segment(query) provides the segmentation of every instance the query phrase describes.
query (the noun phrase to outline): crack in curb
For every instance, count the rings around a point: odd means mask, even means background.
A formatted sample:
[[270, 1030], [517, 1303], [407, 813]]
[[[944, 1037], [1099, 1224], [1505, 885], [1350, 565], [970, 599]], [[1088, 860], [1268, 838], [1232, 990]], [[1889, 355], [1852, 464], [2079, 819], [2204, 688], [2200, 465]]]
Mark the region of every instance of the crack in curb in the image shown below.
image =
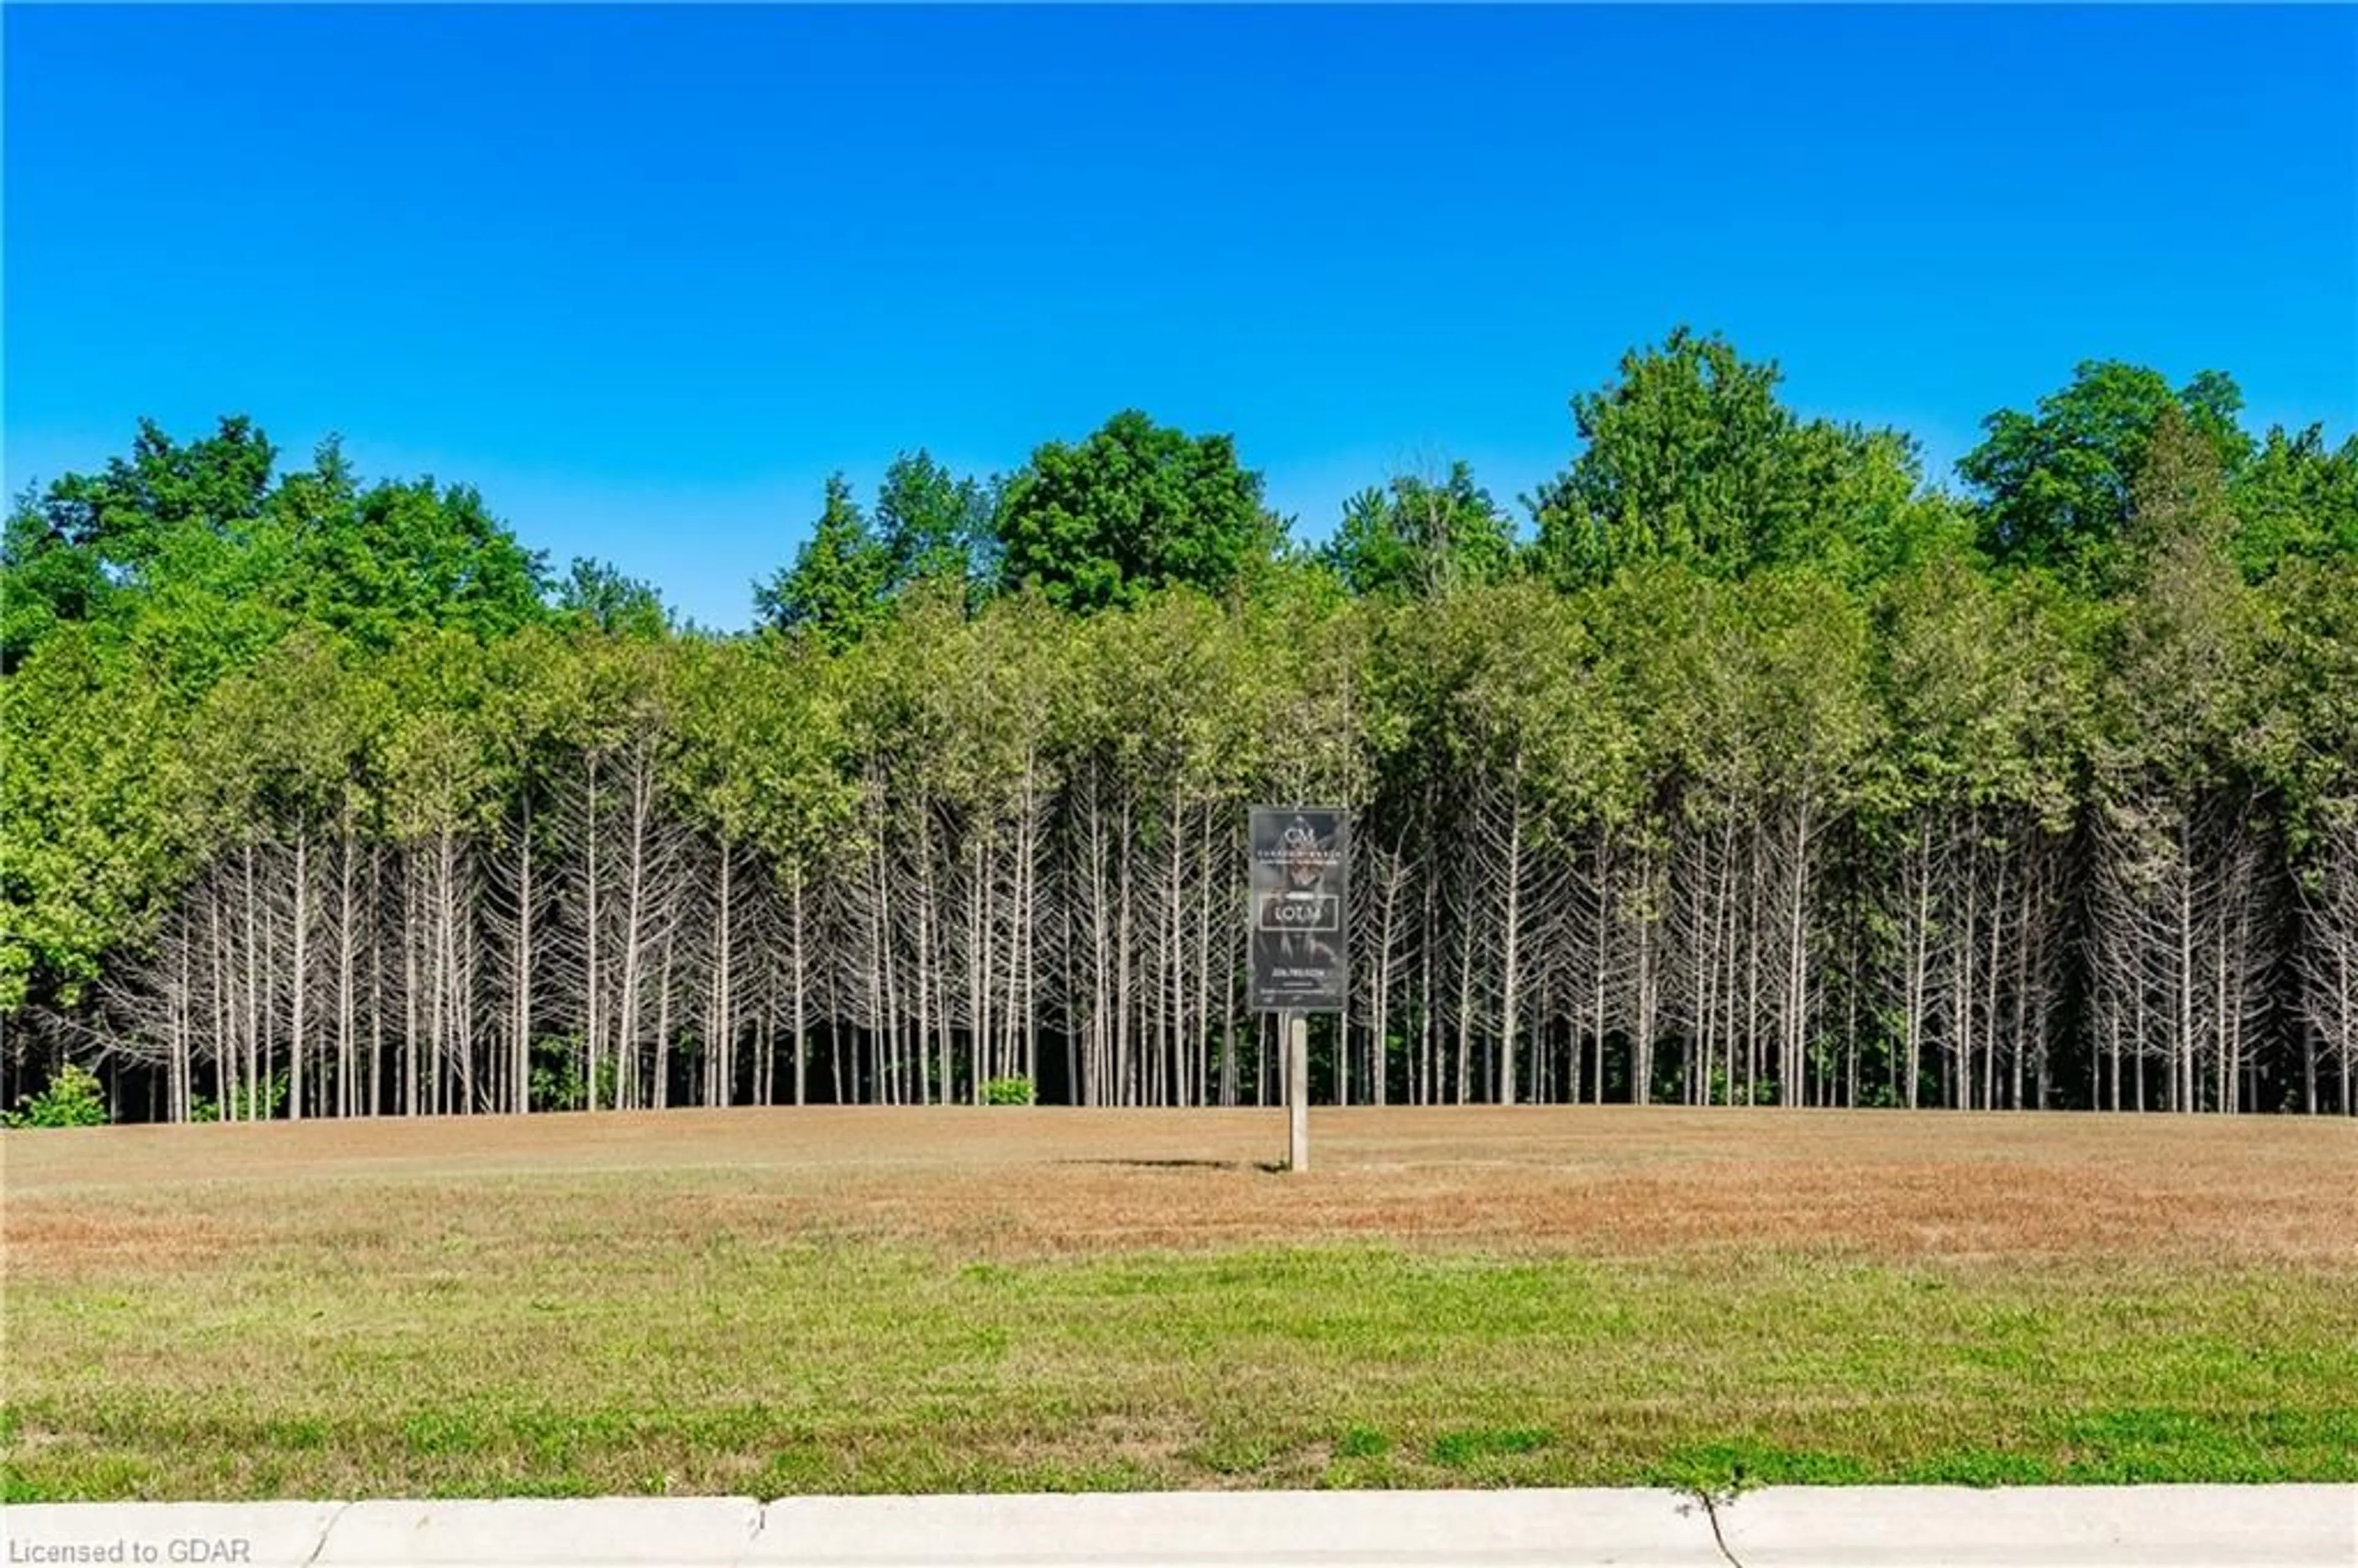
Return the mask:
[[1705, 1493], [1703, 1497], [1704, 1508], [1710, 1524], [1717, 1549], [1732, 1568], [1744, 1568], [1744, 1564], [1736, 1557], [1725, 1540], [1719, 1519], [1717, 1499]]
[[339, 1504], [325, 1524], [321, 1527], [319, 1538], [310, 1552], [304, 1561], [300, 1568], [314, 1568], [341, 1518], [355, 1505], [353, 1500], [347, 1500]]
[[[1715, 1544], [1721, 1555], [1732, 1568], [1746, 1568], [1735, 1555], [1726, 1541], [1720, 1522], [1718, 1511], [1719, 1499], [1708, 1491], [1698, 1491], [1697, 1496], [1710, 1523]], [[1726, 1499], [1732, 1507], [1735, 1498], [1731, 1494]]]
[[747, 1560], [765, 1530], [770, 1503], [756, 1498], [753, 1501], [753, 1515], [752, 1530], [731, 1561], [731, 1568], [741, 1568]]

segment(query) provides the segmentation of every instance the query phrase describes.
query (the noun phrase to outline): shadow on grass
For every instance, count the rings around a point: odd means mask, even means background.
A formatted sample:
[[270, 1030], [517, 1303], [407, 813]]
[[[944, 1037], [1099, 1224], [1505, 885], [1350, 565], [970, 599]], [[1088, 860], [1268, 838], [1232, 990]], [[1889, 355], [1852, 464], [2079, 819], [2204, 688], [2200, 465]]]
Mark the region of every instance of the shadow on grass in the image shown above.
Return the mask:
[[1163, 1169], [1194, 1169], [1261, 1172], [1267, 1173], [1281, 1173], [1288, 1168], [1283, 1161], [1250, 1161], [1191, 1158], [1130, 1158], [1115, 1157], [1078, 1158], [1059, 1158], [1052, 1162], [1060, 1164]]

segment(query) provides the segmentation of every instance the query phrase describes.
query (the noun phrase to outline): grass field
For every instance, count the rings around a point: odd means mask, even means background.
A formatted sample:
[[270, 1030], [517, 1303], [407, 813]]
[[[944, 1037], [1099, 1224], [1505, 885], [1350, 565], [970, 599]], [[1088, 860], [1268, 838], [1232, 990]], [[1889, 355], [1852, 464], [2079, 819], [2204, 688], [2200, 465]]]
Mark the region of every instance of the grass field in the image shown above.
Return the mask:
[[1610, 1108], [1317, 1112], [1312, 1173], [1276, 1173], [1282, 1113], [844, 1109], [15, 1132], [5, 1135], [5, 1483], [9, 1498], [927, 1490], [1825, 1481], [2358, 1480], [2358, 1125], [2325, 1121]]

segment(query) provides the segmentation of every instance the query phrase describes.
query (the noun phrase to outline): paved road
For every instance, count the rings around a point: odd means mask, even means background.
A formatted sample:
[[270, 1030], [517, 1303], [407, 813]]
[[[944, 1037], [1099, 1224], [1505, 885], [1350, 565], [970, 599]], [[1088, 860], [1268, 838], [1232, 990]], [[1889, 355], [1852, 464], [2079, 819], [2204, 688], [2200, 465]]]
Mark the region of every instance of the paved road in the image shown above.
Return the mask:
[[211, 1568], [1580, 1568], [1606, 1564], [1664, 1568], [2358, 1568], [2358, 1486], [2025, 1488], [1768, 1488], [1712, 1508], [1684, 1494], [1639, 1490], [1116, 1494], [990, 1497], [602, 1499], [575, 1501], [36, 1504], [0, 1509], [6, 1564], [197, 1564]]

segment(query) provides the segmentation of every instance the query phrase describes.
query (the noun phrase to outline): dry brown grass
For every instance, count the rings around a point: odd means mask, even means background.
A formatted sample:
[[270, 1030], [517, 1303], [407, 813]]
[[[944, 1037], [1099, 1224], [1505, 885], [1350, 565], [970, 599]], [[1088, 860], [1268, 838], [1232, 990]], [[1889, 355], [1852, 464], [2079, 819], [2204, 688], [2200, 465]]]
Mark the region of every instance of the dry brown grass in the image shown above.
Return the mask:
[[444, 1194], [369, 1217], [367, 1236], [403, 1221], [429, 1227], [455, 1206], [525, 1203], [539, 1183], [625, 1184], [640, 1202], [600, 1219], [685, 1234], [715, 1225], [780, 1235], [836, 1231], [997, 1259], [1366, 1239], [1411, 1246], [1627, 1256], [1718, 1248], [1798, 1249], [1892, 1259], [2070, 1259], [2144, 1263], [2268, 1262], [2333, 1269], [2358, 1265], [2358, 1123], [2316, 1120], [1608, 1108], [1337, 1109], [1314, 1115], [1314, 1170], [1299, 1176], [1272, 1170], [1282, 1124], [1268, 1111], [996, 1109], [806, 1108], [124, 1129], [10, 1136], [0, 1150], [9, 1270], [18, 1279], [201, 1266], [290, 1236], [334, 1245], [384, 1192]]

